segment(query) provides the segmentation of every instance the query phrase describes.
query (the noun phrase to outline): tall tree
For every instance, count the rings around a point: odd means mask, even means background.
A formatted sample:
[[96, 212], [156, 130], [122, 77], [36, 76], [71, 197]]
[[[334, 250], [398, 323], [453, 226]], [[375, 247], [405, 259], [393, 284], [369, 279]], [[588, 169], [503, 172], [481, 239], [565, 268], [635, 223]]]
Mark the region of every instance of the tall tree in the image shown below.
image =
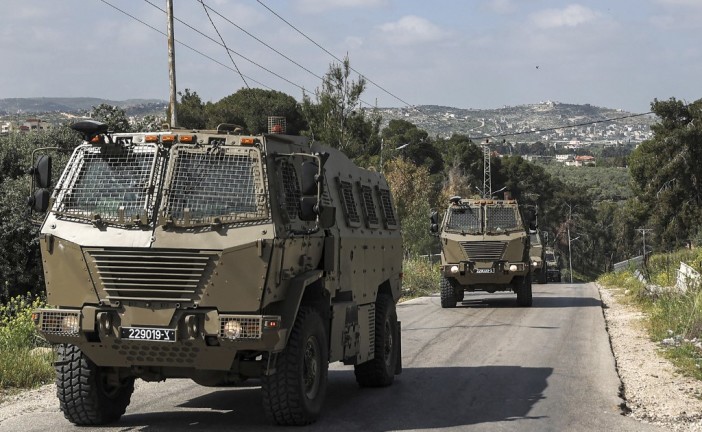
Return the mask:
[[0, 136], [0, 211], [0, 250], [4, 251], [0, 256], [0, 302], [9, 297], [30, 292], [36, 294], [43, 292], [43, 274], [39, 250], [37, 226], [32, 222], [27, 205], [27, 197], [30, 192], [26, 169], [33, 164], [32, 153], [36, 148], [52, 146], [59, 148], [53, 155], [54, 166], [60, 169], [53, 174], [55, 182], [71, 151], [80, 143], [80, 135], [66, 127], [57, 127], [47, 131], [34, 131], [26, 133], [15, 133], [8, 136]]
[[118, 107], [107, 104], [102, 104], [93, 107], [90, 116], [94, 119], [102, 122], [108, 125], [108, 130], [112, 132], [129, 132], [131, 128], [125, 111]]
[[254, 88], [252, 89], [242, 89], [233, 94], [228, 96], [213, 104], [207, 105], [207, 127], [214, 128], [221, 123], [229, 123], [238, 124], [245, 128], [249, 133], [256, 134], [268, 132], [268, 118], [272, 116], [285, 117], [287, 126], [286, 133], [296, 135], [307, 126], [302, 114], [301, 107], [293, 97], [281, 92]]
[[418, 166], [411, 161], [401, 157], [388, 162], [385, 172], [397, 209], [397, 215], [402, 224], [403, 247], [407, 253], [417, 255], [431, 252], [436, 249], [435, 239], [429, 235], [430, 196], [432, 195], [432, 185], [427, 166]]
[[[181, 101], [176, 103], [177, 116], [178, 126], [193, 129], [204, 129], [206, 126], [206, 119], [205, 106], [197, 92], [191, 90], [186, 88], [183, 92], [178, 92]], [[166, 117], [170, 119], [170, 107]]]
[[651, 127], [654, 134], [652, 138], [642, 143], [630, 156], [630, 170], [633, 182], [635, 196], [649, 209], [648, 227], [653, 229], [660, 248], [667, 249], [683, 245], [686, 241], [694, 236], [702, 223], [702, 133], [702, 99], [689, 104], [673, 98], [666, 101], [655, 100], [651, 105], [652, 111], [659, 117], [659, 121]]
[[417, 165], [427, 166], [431, 175], [438, 173], [443, 169], [443, 158], [426, 131], [417, 127], [413, 123], [403, 120], [390, 120], [388, 126], [381, 131], [381, 139], [383, 140], [384, 158], [389, 159], [396, 156], [401, 156], [410, 160]]
[[376, 151], [379, 143], [377, 136], [378, 127], [373, 125], [378, 119], [372, 115], [372, 110], [361, 109], [360, 98], [366, 87], [366, 80], [361, 76], [355, 81], [351, 79], [351, 69], [348, 57], [340, 64], [332, 63], [323, 79], [322, 86], [315, 91], [315, 102], [307, 94], [303, 95], [303, 112], [309, 124], [309, 129], [304, 133], [341, 150], [349, 157], [354, 158]]

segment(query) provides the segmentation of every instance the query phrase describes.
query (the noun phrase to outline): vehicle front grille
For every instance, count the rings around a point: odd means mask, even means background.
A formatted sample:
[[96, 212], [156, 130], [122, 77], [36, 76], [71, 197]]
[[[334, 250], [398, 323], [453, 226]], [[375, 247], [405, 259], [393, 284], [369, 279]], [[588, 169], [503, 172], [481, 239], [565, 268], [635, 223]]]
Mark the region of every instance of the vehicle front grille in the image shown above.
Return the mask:
[[119, 250], [115, 249], [88, 249], [85, 254], [95, 282], [100, 285], [109, 301], [127, 301], [134, 300], [172, 302], [183, 302], [196, 301], [199, 297], [208, 265], [213, 265], [217, 255], [215, 253], [166, 250], [140, 249]]
[[505, 251], [507, 243], [500, 241], [482, 241], [478, 242], [461, 242], [461, 245], [468, 259], [474, 261], [492, 261], [501, 260]]

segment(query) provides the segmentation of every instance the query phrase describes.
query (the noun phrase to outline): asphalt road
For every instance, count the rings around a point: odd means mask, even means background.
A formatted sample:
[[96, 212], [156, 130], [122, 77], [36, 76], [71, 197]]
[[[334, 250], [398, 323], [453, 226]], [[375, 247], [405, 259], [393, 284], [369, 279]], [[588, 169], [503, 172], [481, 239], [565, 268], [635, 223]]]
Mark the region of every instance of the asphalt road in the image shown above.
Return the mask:
[[[322, 419], [304, 430], [333, 431], [399, 431], [422, 430], [517, 431], [651, 431], [660, 430], [621, 415], [618, 378], [606, 331], [598, 291], [593, 284], [534, 284], [534, 305], [530, 308], [516, 307], [516, 295], [503, 293], [479, 295], [467, 294], [464, 302], [454, 309], [441, 309], [438, 296], [420, 298], [397, 305], [403, 331], [402, 343], [404, 370], [391, 387], [380, 389], [361, 389], [356, 385], [351, 367], [335, 364], [330, 366], [328, 395]], [[57, 401], [48, 409], [28, 410], [0, 423], [1, 431], [157, 431], [234, 430], [239, 431], [284, 430], [266, 423], [256, 382], [238, 388], [204, 388], [185, 380], [170, 380], [162, 383], [139, 383], [127, 412], [117, 424], [102, 428], [74, 427], [60, 414]]]

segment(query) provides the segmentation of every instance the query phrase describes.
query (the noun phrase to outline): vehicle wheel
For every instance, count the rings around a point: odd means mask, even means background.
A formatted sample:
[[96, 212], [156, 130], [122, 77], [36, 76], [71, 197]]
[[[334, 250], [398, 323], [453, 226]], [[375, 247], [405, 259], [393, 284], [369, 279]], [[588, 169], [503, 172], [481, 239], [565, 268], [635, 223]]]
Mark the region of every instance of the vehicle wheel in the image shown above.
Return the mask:
[[62, 344], [57, 348], [56, 377], [57, 394], [60, 404], [60, 408], [66, 418], [71, 422], [77, 425], [98, 425], [107, 424], [118, 420], [124, 413], [134, 390], [134, 376], [121, 381], [111, 379], [113, 375], [107, 373], [108, 369], [94, 364], [76, 345]]
[[323, 321], [318, 311], [311, 307], [302, 306], [300, 309], [285, 349], [276, 356], [274, 363], [275, 370], [269, 375], [262, 376], [263, 407], [268, 419], [280, 425], [306, 425], [316, 421], [320, 413], [326, 393], [328, 369], [328, 340]]
[[540, 270], [538, 275], [539, 283], [542, 284], [546, 284], [548, 281], [547, 274], [545, 270], [543, 269], [541, 270]]
[[440, 285], [440, 292], [441, 304], [442, 308], [452, 308], [456, 307], [457, 302], [456, 298], [456, 294], [453, 283], [449, 279], [442, 275]]
[[457, 284], [456, 284], [454, 288], [456, 301], [458, 302], [462, 302], [463, 301], [465, 292], [463, 287], [461, 285]]
[[397, 316], [394, 300], [389, 296], [381, 294], [376, 301], [375, 316], [375, 340], [374, 345], [375, 355], [372, 360], [354, 366], [354, 371], [357, 383], [363, 387], [384, 387], [392, 384], [397, 371], [398, 356], [401, 356]]
[[517, 303], [519, 306], [528, 307], [532, 306], [532, 288], [531, 273], [528, 273], [523, 279], [520, 287], [517, 292]]

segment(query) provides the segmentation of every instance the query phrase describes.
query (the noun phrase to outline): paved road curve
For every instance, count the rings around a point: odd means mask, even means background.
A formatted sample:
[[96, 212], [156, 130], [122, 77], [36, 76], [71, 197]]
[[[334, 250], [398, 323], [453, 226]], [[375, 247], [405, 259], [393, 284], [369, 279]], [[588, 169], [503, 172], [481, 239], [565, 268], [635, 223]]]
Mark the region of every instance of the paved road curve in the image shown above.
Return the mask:
[[[404, 371], [392, 387], [381, 389], [358, 389], [350, 367], [333, 365], [330, 371], [328, 397], [322, 420], [305, 430], [334, 431], [359, 430], [368, 431], [449, 430], [492, 431], [644, 431], [657, 429], [620, 415], [619, 382], [604, 323], [599, 294], [593, 284], [534, 284], [534, 307], [517, 308], [515, 294], [467, 295], [464, 302], [454, 309], [440, 309], [438, 296], [419, 298], [399, 305], [398, 313], [402, 322]], [[105, 431], [284, 430], [265, 424], [259, 388], [255, 386], [225, 389], [200, 387], [186, 380], [170, 380], [164, 383], [140, 383], [124, 418], [112, 427], [94, 428], [75, 428], [62, 417], [56, 401], [54, 409], [23, 413], [0, 424], [1, 431]]]

